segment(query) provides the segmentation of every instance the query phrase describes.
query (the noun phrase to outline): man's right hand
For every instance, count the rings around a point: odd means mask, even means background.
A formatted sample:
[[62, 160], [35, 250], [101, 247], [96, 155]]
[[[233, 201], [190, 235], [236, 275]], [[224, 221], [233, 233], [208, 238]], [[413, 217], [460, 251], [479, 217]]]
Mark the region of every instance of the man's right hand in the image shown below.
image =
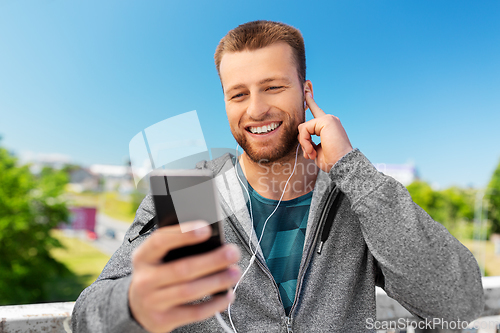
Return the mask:
[[186, 304], [210, 295], [232, 288], [237, 282], [241, 274], [239, 268], [231, 265], [237, 263], [240, 257], [239, 249], [235, 245], [225, 244], [221, 247], [210, 252], [183, 258], [163, 264], [162, 259], [170, 250], [206, 241], [210, 236], [211, 230], [207, 223], [198, 221], [188, 223], [200, 223], [205, 226], [189, 232], [182, 233], [179, 225], [164, 227], [157, 230], [134, 251], [132, 259], [133, 270], [131, 283], [128, 294], [130, 311], [135, 319], [142, 327], [151, 332], [169, 332], [178, 327], [205, 319], [212, 316], [217, 312], [223, 311], [234, 300], [234, 295], [231, 291], [222, 296], [215, 296], [206, 302], [195, 304]]

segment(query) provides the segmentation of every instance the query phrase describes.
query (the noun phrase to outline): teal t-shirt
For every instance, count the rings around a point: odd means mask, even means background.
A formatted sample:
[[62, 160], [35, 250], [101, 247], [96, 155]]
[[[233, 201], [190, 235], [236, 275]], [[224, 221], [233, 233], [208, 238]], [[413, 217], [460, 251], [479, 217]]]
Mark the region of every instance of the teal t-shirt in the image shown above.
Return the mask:
[[[302, 256], [308, 216], [312, 195], [312, 191], [302, 196], [291, 200], [281, 202], [278, 208], [267, 223], [260, 245], [263, 252], [266, 263], [272, 274], [276, 283], [277, 283], [286, 313], [288, 316], [294, 300], [300, 263]], [[278, 200], [272, 200], [263, 197], [259, 194], [248, 184], [248, 189], [250, 196], [253, 218], [254, 228], [258, 239], [261, 237], [262, 231], [266, 220], [276, 207]], [[244, 177], [240, 171], [240, 176], [243, 181]], [[250, 208], [249, 203], [246, 205]]]

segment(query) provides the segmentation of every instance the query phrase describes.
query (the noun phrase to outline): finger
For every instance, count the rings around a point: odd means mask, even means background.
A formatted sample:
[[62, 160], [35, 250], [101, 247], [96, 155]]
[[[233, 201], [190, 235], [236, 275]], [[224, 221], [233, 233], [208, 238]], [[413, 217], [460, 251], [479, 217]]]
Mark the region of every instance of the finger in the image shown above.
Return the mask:
[[303, 151], [303, 157], [306, 159], [311, 159], [309, 155], [309, 154], [306, 153], [304, 149], [302, 149]]
[[305, 96], [307, 105], [311, 111], [311, 112], [315, 118], [325, 115], [326, 113], [320, 108], [319, 107], [314, 100], [310, 92], [307, 92]]
[[223, 312], [228, 307], [230, 303], [234, 301], [234, 292], [228, 292], [227, 294], [219, 296], [215, 296], [211, 299], [209, 301], [193, 305], [182, 305], [169, 309], [168, 313], [162, 318], [165, 325], [169, 325], [170, 329], [186, 325], [193, 322], [201, 321], [213, 316], [218, 312]]
[[319, 120], [315, 118], [304, 123], [300, 124], [298, 128], [299, 130], [298, 140], [307, 156], [310, 158], [314, 159], [313, 157], [316, 153], [316, 146], [312, 140], [311, 134], [320, 136], [321, 132], [321, 126], [318, 125]]
[[311, 135], [305, 127], [305, 123], [303, 123], [298, 126], [299, 133], [297, 137], [298, 140], [304, 153], [306, 158], [309, 158], [309, 153], [311, 152], [312, 146], [312, 140]]
[[306, 153], [304, 149], [303, 150], [303, 157], [307, 159], [309, 159], [309, 155], [307, 154]]
[[226, 291], [234, 287], [241, 276], [240, 268], [234, 266], [224, 271], [189, 282], [167, 287], [157, 291], [152, 295], [148, 301], [149, 304], [153, 304], [158, 311], [164, 311], [175, 306], [176, 306], [199, 300], [208, 295], [213, 295], [219, 292]]
[[318, 154], [317, 146], [313, 141], [312, 144], [314, 149], [310, 155], [309, 153], [309, 157], [311, 160], [315, 160]]
[[183, 233], [179, 225], [164, 227], [158, 229], [135, 250], [132, 260], [134, 268], [135, 267], [142, 264], [151, 265], [161, 263], [161, 259], [172, 249], [178, 248], [189, 245], [200, 243], [207, 240], [211, 234], [211, 230], [207, 223], [203, 221], [194, 221], [192, 222], [187, 222], [190, 229], [195, 229], [191, 231]]
[[212, 274], [225, 270], [231, 265], [237, 263], [240, 258], [240, 250], [233, 244], [226, 244], [210, 252], [191, 256], [179, 259], [167, 264], [163, 265], [156, 270], [155, 279], [160, 283], [159, 285], [165, 286], [193, 280]]

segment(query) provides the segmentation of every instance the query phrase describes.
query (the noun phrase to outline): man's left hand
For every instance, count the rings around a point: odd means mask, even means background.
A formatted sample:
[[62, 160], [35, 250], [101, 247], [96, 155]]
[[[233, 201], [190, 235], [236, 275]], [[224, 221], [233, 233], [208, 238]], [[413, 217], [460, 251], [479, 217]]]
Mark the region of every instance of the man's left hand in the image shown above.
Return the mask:
[[[310, 92], [306, 92], [306, 102], [315, 119], [300, 124], [298, 128], [299, 132], [298, 139], [302, 147], [304, 157], [310, 159], [315, 160], [316, 165], [325, 172], [328, 173], [335, 163], [346, 154], [353, 150], [348, 137], [339, 119], [331, 114], [326, 114], [315, 102]], [[311, 135], [316, 135], [320, 137], [320, 144], [316, 145], [312, 140]]]

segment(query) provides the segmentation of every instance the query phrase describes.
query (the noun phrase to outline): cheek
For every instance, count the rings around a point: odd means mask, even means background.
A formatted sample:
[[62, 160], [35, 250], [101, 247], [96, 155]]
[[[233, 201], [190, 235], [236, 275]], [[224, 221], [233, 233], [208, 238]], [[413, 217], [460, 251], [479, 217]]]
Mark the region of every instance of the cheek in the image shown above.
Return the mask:
[[281, 96], [280, 97], [279, 103], [287, 110], [294, 113], [298, 110], [304, 111], [304, 100], [301, 93], [295, 90], [294, 91], [290, 91], [290, 92]]
[[229, 123], [231, 127], [237, 127], [239, 120], [239, 118], [237, 114], [234, 110], [230, 110], [232, 109], [226, 107], [226, 113], [228, 120]]
[[293, 103], [288, 103], [287, 109], [291, 118], [292, 118], [292, 121], [297, 122], [303, 122], [305, 119], [305, 113], [303, 101], [298, 99], [295, 99]]

